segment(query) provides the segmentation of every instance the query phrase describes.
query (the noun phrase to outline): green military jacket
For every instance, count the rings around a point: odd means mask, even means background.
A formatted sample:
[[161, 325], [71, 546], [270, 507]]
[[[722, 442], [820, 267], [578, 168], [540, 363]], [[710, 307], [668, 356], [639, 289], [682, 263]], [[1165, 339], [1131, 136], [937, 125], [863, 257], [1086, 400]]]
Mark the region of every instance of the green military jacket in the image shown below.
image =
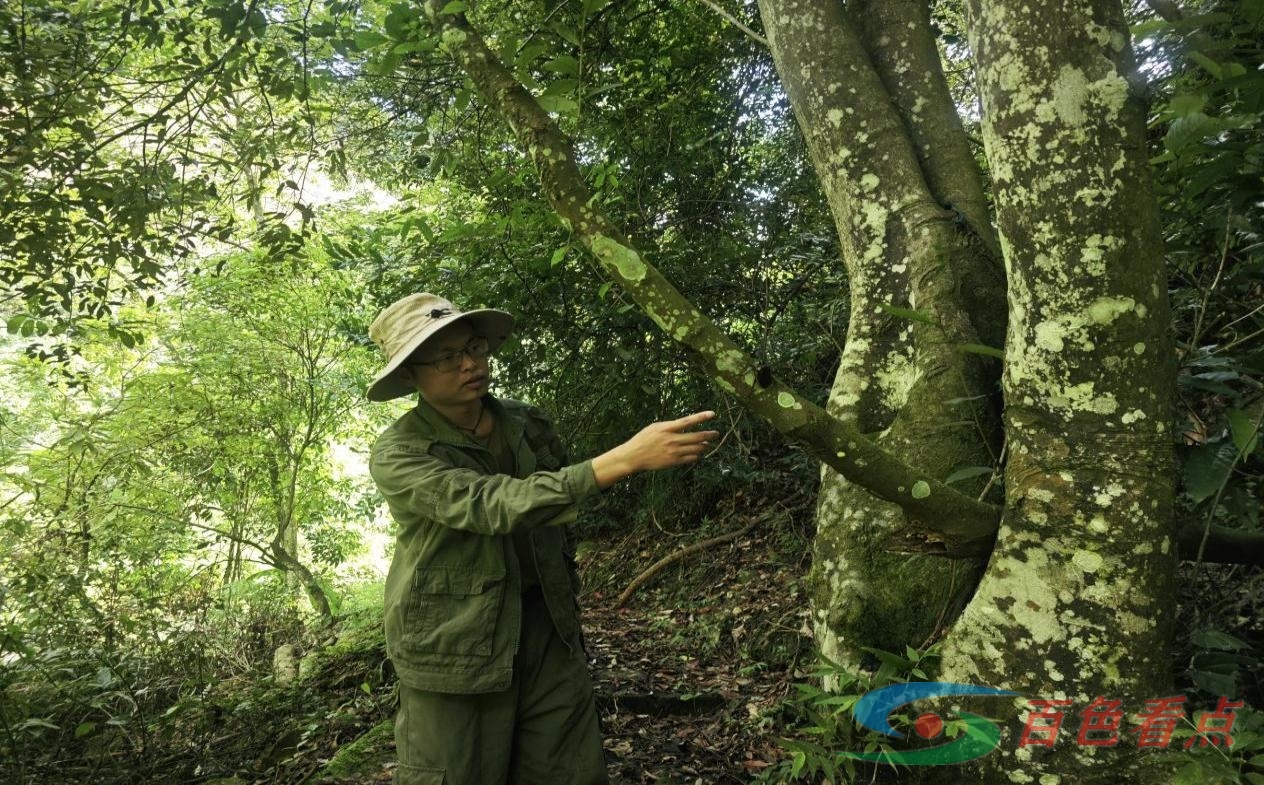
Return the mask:
[[378, 437], [371, 450], [369, 469], [398, 527], [395, 551], [386, 582], [385, 619], [387, 651], [403, 684], [417, 689], [454, 693], [492, 692], [509, 688], [521, 624], [521, 573], [510, 533], [528, 528], [546, 605], [562, 640], [573, 646], [579, 638], [575, 575], [567, 551], [567, 524], [575, 519], [579, 501], [600, 492], [590, 461], [565, 466], [565, 453], [546, 415], [534, 406], [486, 395], [483, 400], [497, 419], [516, 458], [517, 476], [498, 474], [490, 452], [456, 429], [430, 407], [421, 404], [404, 414]]

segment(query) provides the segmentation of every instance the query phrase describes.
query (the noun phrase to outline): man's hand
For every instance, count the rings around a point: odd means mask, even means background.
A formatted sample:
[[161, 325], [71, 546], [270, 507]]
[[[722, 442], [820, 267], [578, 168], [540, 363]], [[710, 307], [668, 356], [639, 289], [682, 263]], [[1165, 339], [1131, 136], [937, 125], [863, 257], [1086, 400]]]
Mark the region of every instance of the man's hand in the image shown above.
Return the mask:
[[656, 422], [644, 428], [629, 440], [592, 460], [593, 469], [599, 487], [604, 490], [623, 478], [641, 471], [651, 471], [694, 462], [709, 448], [710, 442], [719, 436], [719, 431], [687, 431], [693, 426], [713, 418], [716, 414], [710, 410], [669, 421]]

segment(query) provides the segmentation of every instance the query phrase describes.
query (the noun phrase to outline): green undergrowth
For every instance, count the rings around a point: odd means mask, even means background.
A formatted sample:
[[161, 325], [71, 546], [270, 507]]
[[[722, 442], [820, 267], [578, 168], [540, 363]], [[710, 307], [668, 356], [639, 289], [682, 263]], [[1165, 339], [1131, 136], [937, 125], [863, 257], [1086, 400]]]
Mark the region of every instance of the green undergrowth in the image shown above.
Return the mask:
[[336, 782], [335, 772], [349, 772], [355, 754], [378, 772], [386, 759], [380, 733], [339, 756], [339, 750], [391, 716], [395, 683], [386, 660], [381, 632], [381, 584], [360, 587], [344, 598], [341, 616], [331, 629], [303, 620], [299, 608], [271, 608], [265, 618], [239, 611], [232, 620], [169, 638], [158, 649], [32, 648], [0, 667], [0, 711], [4, 725], [0, 738], [0, 782], [25, 785], [79, 781], [102, 785], [129, 783], [240, 782]]

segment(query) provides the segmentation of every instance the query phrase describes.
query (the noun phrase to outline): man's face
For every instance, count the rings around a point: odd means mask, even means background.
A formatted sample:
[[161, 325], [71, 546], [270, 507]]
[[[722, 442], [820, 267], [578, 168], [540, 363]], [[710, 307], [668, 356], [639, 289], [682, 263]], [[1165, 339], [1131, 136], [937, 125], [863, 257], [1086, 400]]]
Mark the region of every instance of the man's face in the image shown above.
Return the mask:
[[[430, 339], [406, 361], [406, 367], [424, 400], [433, 405], [448, 406], [460, 406], [477, 400], [488, 391], [490, 376], [487, 356], [476, 359], [463, 352], [477, 336], [466, 322], [458, 322], [443, 329]], [[433, 362], [452, 356], [456, 357], [457, 365], [452, 371], [442, 371]]]

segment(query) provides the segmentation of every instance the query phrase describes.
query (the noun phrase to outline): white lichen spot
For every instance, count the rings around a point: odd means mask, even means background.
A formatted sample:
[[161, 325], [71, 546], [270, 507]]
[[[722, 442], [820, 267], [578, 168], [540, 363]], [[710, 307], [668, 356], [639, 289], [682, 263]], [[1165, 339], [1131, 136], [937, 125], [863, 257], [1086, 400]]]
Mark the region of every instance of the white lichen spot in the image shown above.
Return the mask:
[[1136, 355], [1140, 355], [1144, 353], [1146, 349], [1145, 343], [1138, 342], [1133, 345], [1132, 350]]
[[446, 27], [441, 34], [441, 41], [444, 46], [448, 48], [456, 48], [462, 45], [466, 41], [467, 37], [466, 33], [461, 29], [454, 27]]
[[1128, 412], [1121, 416], [1121, 421], [1125, 424], [1130, 424], [1133, 422], [1142, 420], [1147, 418], [1145, 412], [1140, 409], [1135, 409], [1130, 412]]
[[782, 392], [778, 394], [778, 403], [782, 408], [795, 409], [802, 409], [802, 404], [799, 403], [793, 395], [787, 392]]
[[1087, 315], [1095, 323], [1101, 325], [1108, 325], [1121, 315], [1133, 309], [1136, 304], [1132, 298], [1124, 297], [1101, 297], [1094, 301], [1087, 309]]
[[1060, 352], [1064, 348], [1063, 338], [1065, 334], [1065, 326], [1057, 321], [1046, 320], [1035, 326], [1035, 345], [1047, 351]]
[[913, 498], [918, 499], [922, 499], [928, 497], [931, 493], [930, 485], [925, 480], [918, 480], [913, 486], [910, 493]]
[[596, 234], [592, 241], [592, 248], [596, 255], [605, 262], [614, 265], [620, 276], [629, 281], [640, 281], [644, 279], [647, 273], [647, 267], [637, 252], [602, 234]]
[[1105, 517], [1099, 514], [1092, 517], [1088, 524], [1089, 529], [1095, 533], [1099, 534], [1103, 534], [1109, 531], [1109, 525]]
[[1084, 572], [1092, 573], [1097, 571], [1103, 565], [1103, 558], [1098, 554], [1094, 552], [1085, 550], [1077, 550], [1072, 556], [1071, 562]]
[[876, 189], [880, 181], [876, 175], [871, 172], [861, 176], [860, 183], [862, 190], [869, 191]]

